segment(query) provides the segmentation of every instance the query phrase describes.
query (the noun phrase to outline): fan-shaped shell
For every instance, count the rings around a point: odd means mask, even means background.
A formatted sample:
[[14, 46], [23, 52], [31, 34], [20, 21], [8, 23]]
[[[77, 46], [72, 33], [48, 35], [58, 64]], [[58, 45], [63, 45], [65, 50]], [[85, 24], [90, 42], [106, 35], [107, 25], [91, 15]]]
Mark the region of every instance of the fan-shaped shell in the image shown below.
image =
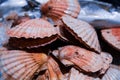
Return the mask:
[[56, 62], [52, 57], [49, 57], [48, 61], [46, 67], [47, 65], [47, 69], [43, 75], [39, 75], [37, 79], [38, 80], [48, 80], [46, 79], [51, 80], [64, 80], [64, 76], [60, 70], [59, 66]]
[[68, 45], [69, 46], [65, 46], [58, 49], [60, 50], [57, 50], [53, 51], [53, 55], [57, 56], [64, 65], [69, 65], [67, 64], [72, 65], [74, 65], [87, 72], [96, 72], [102, 69], [104, 62], [103, 64], [103, 60], [102, 57], [98, 54], [97, 54], [94, 52], [89, 51], [82, 48], [76, 46]]
[[102, 33], [102, 35], [105, 40], [106, 41], [111, 45], [117, 49], [120, 50], [120, 28], [112, 28], [110, 29], [106, 29], [101, 31]]
[[101, 80], [98, 78], [94, 78], [87, 75], [85, 75], [77, 70], [73, 68], [70, 70], [70, 72], [69, 79], [67, 80]]
[[17, 25], [17, 26], [12, 28], [8, 30], [8, 35], [11, 37], [22, 38], [20, 37], [29, 38], [34, 38], [34, 39], [38, 38], [42, 38], [49, 37], [58, 33], [56, 31], [55, 29], [50, 23], [43, 19], [32, 19], [30, 20], [29, 20], [21, 24]]
[[53, 20], [57, 20], [61, 19], [61, 17], [65, 15], [69, 15], [73, 17], [77, 17], [80, 11], [80, 6], [78, 0], [50, 0], [45, 4], [43, 5], [41, 9], [44, 15], [45, 15], [53, 19]]
[[117, 66], [113, 65], [112, 64], [106, 73], [103, 77], [102, 80], [120, 80], [120, 68]]
[[[65, 29], [71, 33], [69, 34], [73, 34], [71, 35], [75, 37], [75, 39], [79, 40], [79, 42], [83, 44], [85, 46], [91, 50], [98, 51], [96, 52], [101, 52], [101, 50], [97, 35], [95, 30], [91, 25], [86, 22], [79, 20], [73, 18], [69, 16], [64, 16], [62, 19], [62, 20], [65, 25]], [[70, 35], [68, 34], [69, 35], [64, 35], [66, 36]], [[73, 42], [75, 43], [74, 40]]]
[[[57, 39], [57, 32], [55, 28], [50, 23], [43, 19], [32, 19], [30, 20], [29, 20], [16, 26], [17, 27], [14, 27], [8, 30], [8, 35], [11, 37], [9, 41], [9, 44], [14, 47], [25, 48], [33, 48], [35, 47], [44, 46], [51, 43]], [[17, 44], [13, 44], [13, 42], [15, 43]]]
[[3, 50], [5, 51], [0, 51], [0, 65], [1, 63], [0, 67], [0, 71], [2, 75], [0, 78], [0, 80], [31, 80], [31, 79], [34, 75], [35, 72], [45, 63], [46, 63], [46, 62], [48, 58], [45, 54], [41, 53], [29, 53], [22, 51], [17, 50], [13, 50], [7, 51], [9, 50]]

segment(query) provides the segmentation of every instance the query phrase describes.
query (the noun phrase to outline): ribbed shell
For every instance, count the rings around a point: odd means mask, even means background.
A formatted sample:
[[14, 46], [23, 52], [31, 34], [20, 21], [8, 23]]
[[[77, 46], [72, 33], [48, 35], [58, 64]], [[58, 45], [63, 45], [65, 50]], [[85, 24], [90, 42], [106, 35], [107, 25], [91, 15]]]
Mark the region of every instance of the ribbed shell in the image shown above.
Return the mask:
[[120, 52], [120, 28], [113, 28], [109, 29], [106, 29], [101, 31], [102, 35], [105, 40], [106, 41], [115, 48], [119, 50]]
[[69, 15], [76, 18], [78, 15], [80, 11], [80, 6], [78, 0], [49, 0], [47, 3], [42, 6], [41, 11], [42, 9], [43, 14], [53, 19], [53, 20], [57, 20], [61, 19], [61, 17], [65, 15]]
[[22, 51], [17, 50], [13, 50], [9, 51], [5, 50], [4, 51], [0, 51], [0, 72], [2, 75], [0, 78], [0, 80], [31, 80], [31, 79], [34, 75], [37, 69], [38, 70], [47, 60], [48, 59], [46, 55], [42, 53], [29, 53]]
[[43, 75], [39, 75], [37, 79], [38, 80], [63, 80], [64, 78], [64, 77], [61, 71], [60, 70], [59, 66], [56, 62], [51, 56], [48, 60], [47, 64], [46, 67], [47, 65], [47, 70], [46, 71]]
[[81, 41], [79, 42], [85, 45], [85, 46], [92, 50], [94, 50], [98, 52], [101, 52], [100, 44], [99, 43], [97, 34], [95, 30], [91, 25], [86, 22], [79, 20], [73, 18], [69, 16], [64, 16], [62, 19], [63, 23], [66, 25], [65, 28], [66, 29], [78, 40]]
[[34, 38], [34, 39], [38, 38], [42, 38], [49, 37], [58, 33], [56, 32], [55, 28], [51, 25], [53, 24], [51, 24], [47, 21], [43, 19], [32, 19], [30, 20], [29, 20], [16, 26], [17, 27], [14, 27], [8, 30], [8, 35], [11, 37], [22, 38], [20, 37], [29, 38]]
[[60, 50], [56, 51], [53, 51], [53, 55], [57, 56], [64, 65], [68, 65], [68, 61], [69, 63], [69, 65], [74, 65], [87, 72], [96, 72], [102, 69], [104, 62], [103, 64], [103, 59], [100, 55], [95, 53], [96, 52], [92, 52], [76, 46], [68, 45], [69, 46], [65, 46], [58, 49]]
[[117, 66], [113, 65], [112, 64], [106, 73], [103, 77], [102, 80], [120, 80], [120, 68]]
[[99, 78], [95, 78], [85, 75], [77, 70], [73, 68], [72, 68], [70, 72], [69, 79], [67, 80], [101, 80]]

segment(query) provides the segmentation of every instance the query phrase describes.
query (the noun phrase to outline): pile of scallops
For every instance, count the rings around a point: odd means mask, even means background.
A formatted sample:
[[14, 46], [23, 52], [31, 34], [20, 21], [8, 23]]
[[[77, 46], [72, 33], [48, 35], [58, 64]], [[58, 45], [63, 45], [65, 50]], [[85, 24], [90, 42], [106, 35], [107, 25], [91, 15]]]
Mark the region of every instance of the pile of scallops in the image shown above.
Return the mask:
[[[80, 5], [78, 1], [79, 0], [49, 0], [47, 3], [43, 4], [40, 8], [42, 12], [42, 18], [31, 19], [27, 16], [23, 16], [21, 17], [16, 14], [12, 14], [7, 17], [6, 16], [6, 20], [12, 20], [12, 24], [10, 28], [6, 32], [9, 37], [8, 43], [3, 46], [5, 47], [0, 48], [0, 80], [120, 80], [120, 68], [117, 66], [111, 64], [113, 59], [110, 53], [104, 52], [102, 51], [100, 43], [96, 31], [93, 26], [86, 22], [81, 20], [78, 20], [77, 18], [80, 12]], [[112, 46], [118, 50], [120, 50], [120, 28], [114, 28], [112, 29], [106, 29], [101, 31], [101, 33], [104, 39]]]

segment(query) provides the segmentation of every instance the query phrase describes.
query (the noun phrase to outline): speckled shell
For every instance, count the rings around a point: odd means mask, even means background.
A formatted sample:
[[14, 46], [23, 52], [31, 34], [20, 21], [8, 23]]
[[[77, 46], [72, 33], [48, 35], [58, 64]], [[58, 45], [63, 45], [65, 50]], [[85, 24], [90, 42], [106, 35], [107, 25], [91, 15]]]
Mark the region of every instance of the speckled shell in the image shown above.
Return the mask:
[[52, 57], [49, 57], [47, 64], [46, 63], [47, 69], [43, 75], [39, 75], [37, 79], [35, 80], [64, 80], [64, 76], [60, 70], [59, 66], [56, 62]]
[[112, 64], [106, 73], [101, 80], [120, 80], [120, 68], [117, 66], [113, 65]]
[[30, 20], [29, 20], [16, 26], [17, 27], [14, 27], [8, 30], [8, 32], [7, 32], [10, 37], [14, 37], [19, 38], [23, 37], [24, 38], [34, 38], [34, 39], [38, 38], [42, 38], [49, 37], [58, 33], [56, 32], [55, 28], [51, 25], [53, 24], [51, 24], [47, 21], [43, 19], [32, 19]]
[[94, 78], [87, 75], [85, 75], [77, 70], [73, 68], [72, 68], [70, 72], [69, 79], [67, 80], [101, 80], [98, 78]]
[[54, 21], [57, 20], [61, 19], [61, 17], [65, 15], [69, 15], [75, 18], [77, 17], [80, 11], [80, 6], [78, 0], [49, 0], [48, 2], [41, 7], [41, 9], [44, 15], [53, 19]]
[[5, 51], [0, 51], [0, 71], [1, 75], [0, 80], [31, 80], [31, 79], [34, 75], [37, 70], [41, 68], [39, 67], [42, 66], [45, 62], [46, 64], [46, 62], [48, 58], [45, 54], [41, 53], [28, 53], [23, 51], [15, 50], [11, 50], [7, 51], [9, 50], [3, 50]]
[[83, 44], [85, 46], [91, 50], [98, 51], [96, 52], [101, 52], [100, 44], [99, 43], [97, 34], [95, 30], [91, 25], [84, 21], [75, 19], [69, 16], [66, 16], [62, 17], [62, 20], [65, 26], [65, 29], [71, 33], [73, 37], [74, 35], [75, 39], [79, 40], [79, 42]]
[[76, 46], [68, 45], [69, 46], [65, 46], [58, 49], [60, 50], [57, 50], [53, 51], [53, 55], [59, 58], [61, 62], [65, 65], [74, 65], [78, 67], [80, 68], [78, 69], [81, 69], [86, 72], [96, 72], [102, 69], [104, 63], [103, 62], [103, 57], [102, 59], [101, 55], [97, 54], [94, 52], [92, 52], [82, 48]]
[[101, 31], [101, 33], [105, 41], [106, 41], [115, 48], [119, 50], [120, 52], [120, 28], [113, 28], [109, 29], [105, 29]]

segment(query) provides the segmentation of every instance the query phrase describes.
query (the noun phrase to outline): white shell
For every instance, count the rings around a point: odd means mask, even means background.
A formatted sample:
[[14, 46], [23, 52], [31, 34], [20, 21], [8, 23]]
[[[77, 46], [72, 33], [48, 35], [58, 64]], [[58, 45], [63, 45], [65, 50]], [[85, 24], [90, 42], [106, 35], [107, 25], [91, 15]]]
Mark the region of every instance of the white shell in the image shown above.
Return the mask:
[[91, 25], [84, 21], [75, 19], [69, 16], [66, 16], [62, 17], [63, 24], [64, 23], [66, 26], [65, 27], [76, 39], [80, 41], [80, 43], [84, 43], [82, 44], [84, 45], [89, 48], [89, 49], [94, 50], [98, 52], [101, 52], [100, 44], [99, 43], [97, 34], [95, 30]]
[[0, 55], [0, 71], [2, 75], [0, 78], [0, 80], [30, 80], [34, 75], [34, 74], [40, 67], [41, 66], [47, 61], [47, 56], [45, 54], [41, 53], [38, 54], [34, 53], [28, 53], [23, 51], [13, 50], [9, 51], [3, 50], [5, 51], [0, 51], [1, 52]]
[[120, 80], [120, 68], [117, 66], [113, 65], [112, 64], [106, 73], [103, 77], [102, 80]]
[[112, 59], [112, 55], [110, 55], [110, 53], [105, 52], [101, 52], [100, 56], [101, 55], [102, 56], [104, 63], [103, 67], [101, 71], [101, 74], [104, 74], [108, 68], [109, 68], [111, 63], [112, 63], [113, 57]]
[[72, 68], [70, 72], [70, 75], [68, 76], [70, 76], [68, 80], [101, 80], [98, 78], [94, 78], [87, 75], [85, 75], [77, 70], [73, 68]]

